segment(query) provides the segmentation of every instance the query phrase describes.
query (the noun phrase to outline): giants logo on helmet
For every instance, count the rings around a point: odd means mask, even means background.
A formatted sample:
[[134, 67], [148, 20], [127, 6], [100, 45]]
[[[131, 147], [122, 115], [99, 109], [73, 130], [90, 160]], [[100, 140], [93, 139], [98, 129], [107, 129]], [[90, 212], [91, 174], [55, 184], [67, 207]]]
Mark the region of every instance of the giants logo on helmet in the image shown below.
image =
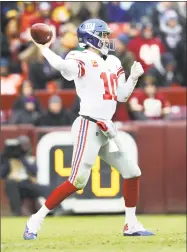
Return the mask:
[[93, 31], [95, 28], [95, 23], [86, 23], [85, 26], [85, 30], [88, 30]]

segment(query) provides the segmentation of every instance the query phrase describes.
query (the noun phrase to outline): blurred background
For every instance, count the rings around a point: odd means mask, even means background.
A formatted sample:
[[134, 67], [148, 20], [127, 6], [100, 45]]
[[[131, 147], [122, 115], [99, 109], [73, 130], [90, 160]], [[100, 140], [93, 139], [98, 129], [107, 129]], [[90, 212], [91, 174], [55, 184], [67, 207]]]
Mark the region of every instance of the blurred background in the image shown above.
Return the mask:
[[[78, 45], [76, 31], [79, 24], [89, 18], [100, 18], [107, 22], [113, 31], [112, 35], [116, 40], [116, 50], [115, 54], [121, 61], [128, 79], [131, 66], [134, 60], [141, 62], [145, 71], [144, 75], [139, 79], [137, 87], [126, 104], [122, 103], [117, 105], [117, 110], [113, 118], [119, 130], [130, 137], [134, 142], [137, 148], [137, 159], [143, 173], [140, 190], [140, 202], [138, 208], [139, 213], [184, 213], [186, 209], [186, 89], [187, 82], [186, 75], [186, 2], [40, 2], [23, 2], [1, 2], [1, 34], [0, 39], [1, 57], [0, 61], [1, 73], [1, 107], [0, 111], [1, 121], [1, 139], [0, 148], [1, 162], [0, 167], [2, 211], [2, 215], [29, 215], [40, 207], [41, 201], [48, 196], [52, 189], [67, 178], [70, 172], [72, 149], [71, 143], [65, 143], [64, 136], [70, 134], [70, 127], [77, 116], [79, 111], [79, 99], [76, 95], [73, 81], [68, 81], [63, 78], [60, 73], [51, 67], [34, 44], [29, 41], [28, 31], [33, 24], [38, 22], [49, 24], [55, 29], [57, 38], [50, 48], [64, 59], [70, 50], [82, 50]], [[121, 178], [117, 175], [104, 163], [97, 160], [93, 174], [84, 191], [80, 191], [72, 197], [76, 200], [76, 204], [69, 203], [58, 208], [51, 214], [58, 215], [68, 212], [75, 213], [120, 212], [124, 211], [121, 193]], [[51, 137], [43, 144], [42, 140], [50, 133], [61, 131], [61, 135], [53, 134], [54, 144], [50, 145]], [[92, 183], [94, 174], [97, 185], [95, 189]], [[119, 190], [113, 185], [119, 183]], [[85, 202], [89, 203], [84, 209]], [[136, 152], [136, 147], [132, 151]]]

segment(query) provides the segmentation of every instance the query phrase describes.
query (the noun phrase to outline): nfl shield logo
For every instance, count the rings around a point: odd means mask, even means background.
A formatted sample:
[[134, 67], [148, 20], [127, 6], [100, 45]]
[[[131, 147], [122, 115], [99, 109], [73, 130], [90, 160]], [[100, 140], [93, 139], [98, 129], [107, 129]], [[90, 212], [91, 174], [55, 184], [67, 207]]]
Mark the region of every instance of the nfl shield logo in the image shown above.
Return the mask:
[[96, 60], [92, 60], [91, 62], [92, 62], [93, 67], [98, 67], [98, 64]]

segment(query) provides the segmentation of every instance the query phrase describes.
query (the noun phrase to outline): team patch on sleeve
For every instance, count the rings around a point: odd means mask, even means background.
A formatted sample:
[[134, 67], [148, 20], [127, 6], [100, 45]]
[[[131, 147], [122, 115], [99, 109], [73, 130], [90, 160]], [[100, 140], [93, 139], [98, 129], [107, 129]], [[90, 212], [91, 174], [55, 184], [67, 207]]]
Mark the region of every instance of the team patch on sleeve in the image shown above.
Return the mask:
[[117, 78], [119, 78], [121, 74], [125, 73], [123, 67], [120, 67], [117, 72]]

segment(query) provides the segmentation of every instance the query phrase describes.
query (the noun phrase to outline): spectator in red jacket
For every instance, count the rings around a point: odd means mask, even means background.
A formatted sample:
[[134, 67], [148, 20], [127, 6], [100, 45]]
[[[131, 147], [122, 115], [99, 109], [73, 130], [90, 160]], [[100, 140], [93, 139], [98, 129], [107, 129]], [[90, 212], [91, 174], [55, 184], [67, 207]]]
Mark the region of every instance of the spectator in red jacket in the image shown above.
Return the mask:
[[145, 72], [146, 73], [147, 71], [153, 64], [158, 65], [160, 64], [160, 58], [161, 54], [165, 51], [164, 45], [160, 39], [158, 37], [154, 36], [152, 24], [148, 21], [147, 20], [143, 22], [143, 23], [140, 36], [138, 36], [132, 39], [127, 46], [129, 51], [133, 52], [135, 56], [137, 61], [139, 61], [142, 65]]
[[154, 120], [167, 118], [170, 112], [170, 105], [168, 101], [164, 95], [158, 92], [155, 79], [151, 76], [145, 76], [144, 79], [144, 89], [138, 93], [133, 94], [129, 100], [129, 108], [131, 116], [133, 120]]

